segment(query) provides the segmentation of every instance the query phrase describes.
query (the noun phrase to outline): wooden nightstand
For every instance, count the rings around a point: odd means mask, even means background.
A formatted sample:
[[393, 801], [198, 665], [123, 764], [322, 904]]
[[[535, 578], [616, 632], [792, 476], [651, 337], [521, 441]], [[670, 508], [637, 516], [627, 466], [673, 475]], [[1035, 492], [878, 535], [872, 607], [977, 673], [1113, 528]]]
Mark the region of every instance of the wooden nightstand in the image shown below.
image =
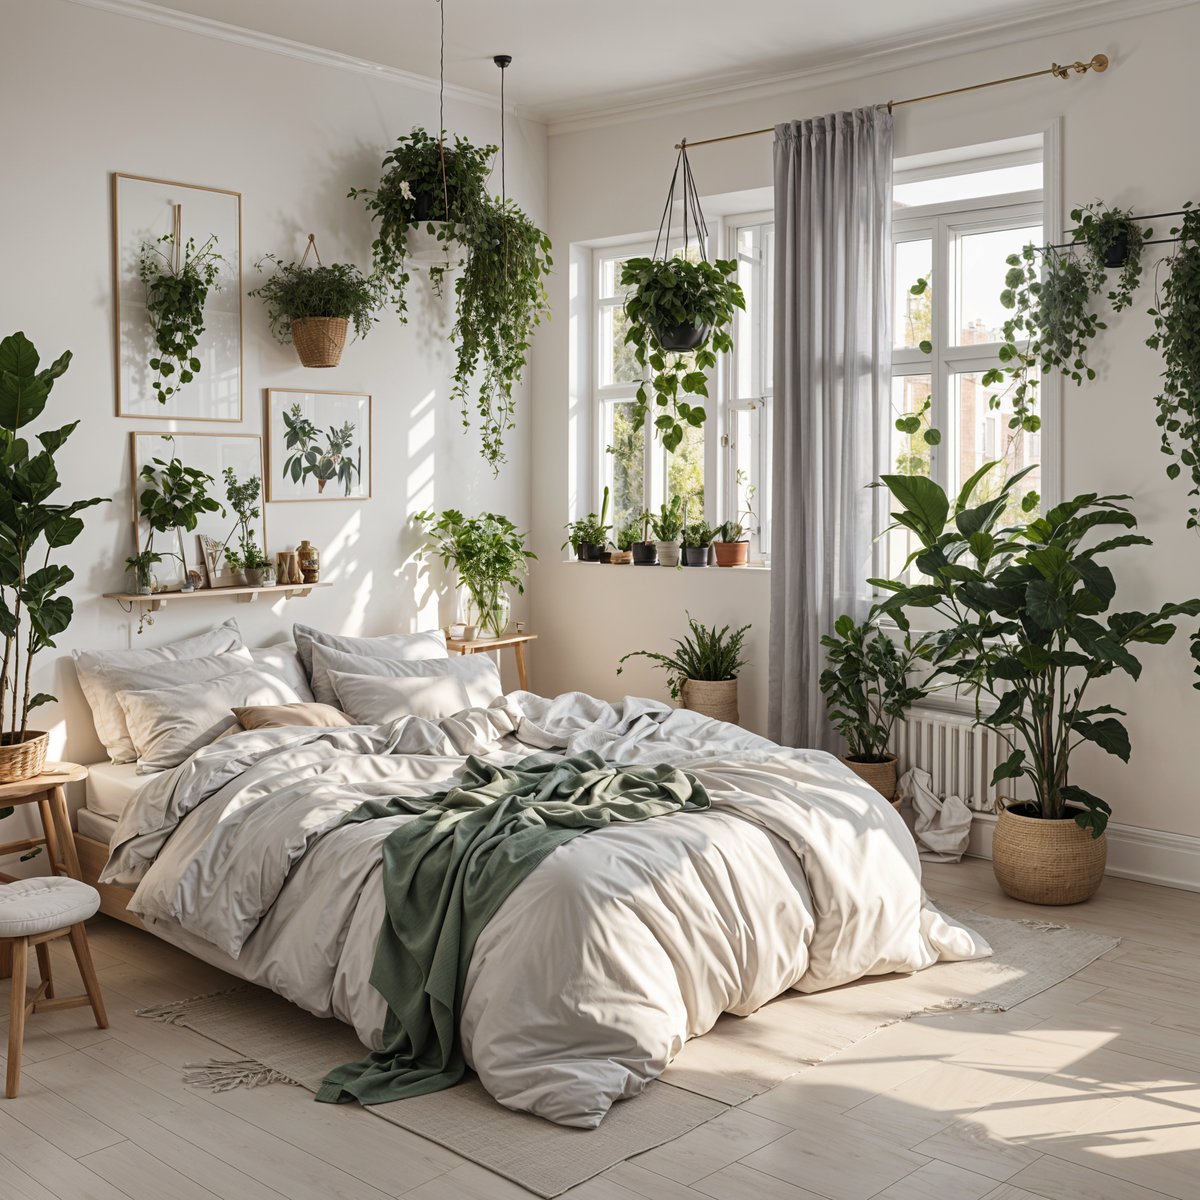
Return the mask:
[[483, 652], [496, 651], [511, 647], [515, 657], [519, 683], [522, 690], [528, 690], [527, 668], [525, 654], [525, 645], [538, 637], [534, 634], [518, 633], [491, 639], [475, 639], [467, 641], [447, 640], [448, 652], [466, 655]]

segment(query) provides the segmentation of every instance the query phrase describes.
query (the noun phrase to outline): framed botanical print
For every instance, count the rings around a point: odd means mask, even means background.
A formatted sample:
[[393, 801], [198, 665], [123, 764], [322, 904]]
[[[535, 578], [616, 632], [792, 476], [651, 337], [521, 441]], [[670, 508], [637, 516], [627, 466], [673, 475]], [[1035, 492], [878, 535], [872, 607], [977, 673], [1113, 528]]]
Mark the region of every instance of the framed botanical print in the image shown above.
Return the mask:
[[267, 461], [267, 500], [272, 501], [365, 500], [371, 496], [371, 395], [362, 393], [268, 389], [266, 395]]
[[241, 195], [237, 192], [116, 173], [112, 177], [113, 260], [116, 346], [116, 415], [149, 419], [238, 422], [243, 418], [242, 369]]
[[[265, 555], [268, 547], [262, 488], [264, 474], [262, 440], [258, 435], [233, 433], [219, 434], [182, 433], [168, 434], [141, 431], [131, 433], [131, 511], [137, 552], [151, 549], [163, 557], [154, 571], [164, 589], [179, 588], [188, 569], [197, 567], [213, 587], [235, 583], [234, 574], [226, 569], [222, 553], [225, 545], [241, 551], [244, 542], [251, 539]], [[193, 530], [153, 529], [140, 512], [140, 496], [149, 489], [162, 489], [162, 482], [168, 471], [177, 482], [170, 487], [174, 498], [186, 500], [200, 490], [223, 507], [224, 511], [200, 512]], [[246, 515], [246, 528], [240, 527], [237, 505]], [[216, 574], [211, 570], [209, 559], [215, 560]], [[205, 483], [196, 472], [211, 478]]]

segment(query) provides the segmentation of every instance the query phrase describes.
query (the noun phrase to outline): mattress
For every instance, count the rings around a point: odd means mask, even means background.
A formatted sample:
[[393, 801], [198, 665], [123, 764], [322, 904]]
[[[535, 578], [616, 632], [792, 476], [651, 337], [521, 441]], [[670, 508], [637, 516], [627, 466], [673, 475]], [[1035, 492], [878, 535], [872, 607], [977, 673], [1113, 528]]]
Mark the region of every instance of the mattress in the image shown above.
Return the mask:
[[82, 835], [106, 846], [110, 845], [118, 825], [116, 818], [98, 814], [86, 808], [81, 808], [76, 815], [77, 832]]
[[86, 783], [86, 807], [94, 814], [119, 820], [132, 797], [147, 781], [148, 775], [139, 775], [137, 763], [118, 764], [107, 762], [89, 765], [89, 773]]

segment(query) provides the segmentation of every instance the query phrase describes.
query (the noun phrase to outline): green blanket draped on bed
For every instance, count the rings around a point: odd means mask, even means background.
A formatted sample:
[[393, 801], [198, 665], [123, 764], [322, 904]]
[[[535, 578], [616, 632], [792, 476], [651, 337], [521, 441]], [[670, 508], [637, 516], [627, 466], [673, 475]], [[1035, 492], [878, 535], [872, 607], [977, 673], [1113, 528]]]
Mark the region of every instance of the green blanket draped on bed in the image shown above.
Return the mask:
[[331, 1071], [317, 1094], [318, 1101], [375, 1104], [437, 1091], [458, 1082], [466, 1069], [457, 1025], [462, 993], [475, 941], [505, 898], [555, 848], [574, 837], [607, 825], [708, 808], [711, 801], [696, 778], [670, 766], [618, 766], [589, 751], [567, 758], [536, 755], [507, 768], [470, 756], [458, 785], [433, 795], [366, 802], [342, 819], [345, 824], [410, 813], [420, 814], [391, 833], [383, 843], [383, 879], [386, 907], [370, 981], [387, 1002], [383, 1049]]

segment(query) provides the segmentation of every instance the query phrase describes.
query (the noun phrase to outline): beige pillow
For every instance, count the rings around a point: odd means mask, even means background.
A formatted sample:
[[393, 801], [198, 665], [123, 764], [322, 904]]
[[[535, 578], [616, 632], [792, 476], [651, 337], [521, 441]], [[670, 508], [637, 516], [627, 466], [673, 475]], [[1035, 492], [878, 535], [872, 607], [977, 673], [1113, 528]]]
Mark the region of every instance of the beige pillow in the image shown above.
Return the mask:
[[351, 637], [327, 633], [297, 623], [293, 628], [297, 653], [308, 674], [314, 697], [320, 703], [337, 704], [337, 696], [329, 682], [327, 672], [314, 663], [314, 646], [320, 645], [355, 654], [396, 661], [409, 661], [438, 659], [445, 660], [448, 656], [444, 633], [439, 630], [426, 633], [385, 635], [372, 638]]
[[148, 773], [179, 765], [193, 753], [238, 726], [232, 710], [236, 707], [299, 703], [299, 696], [274, 673], [251, 669], [201, 682], [166, 688], [118, 692], [116, 697], [124, 710], [129, 731], [138, 755], [139, 773]]
[[227, 657], [237, 655], [243, 666], [252, 666], [249, 652], [245, 649], [235, 620], [231, 620], [206, 633], [150, 649], [83, 652], [73, 652], [80, 685], [92, 711], [95, 728], [112, 761], [116, 763], [134, 762], [137, 756], [127, 728], [124, 713], [116, 697], [118, 691], [177, 685], [229, 673], [235, 666]]
[[329, 677], [343, 708], [357, 724], [385, 724], [408, 714], [435, 721], [473, 707], [485, 707], [502, 694], [498, 669], [488, 657], [473, 655], [448, 660], [405, 663], [408, 673], [398, 677], [330, 672]]
[[341, 709], [319, 703], [306, 702], [302, 703], [245, 707], [234, 707], [232, 711], [244, 730], [269, 729], [297, 726], [333, 728], [350, 726], [352, 722]]

